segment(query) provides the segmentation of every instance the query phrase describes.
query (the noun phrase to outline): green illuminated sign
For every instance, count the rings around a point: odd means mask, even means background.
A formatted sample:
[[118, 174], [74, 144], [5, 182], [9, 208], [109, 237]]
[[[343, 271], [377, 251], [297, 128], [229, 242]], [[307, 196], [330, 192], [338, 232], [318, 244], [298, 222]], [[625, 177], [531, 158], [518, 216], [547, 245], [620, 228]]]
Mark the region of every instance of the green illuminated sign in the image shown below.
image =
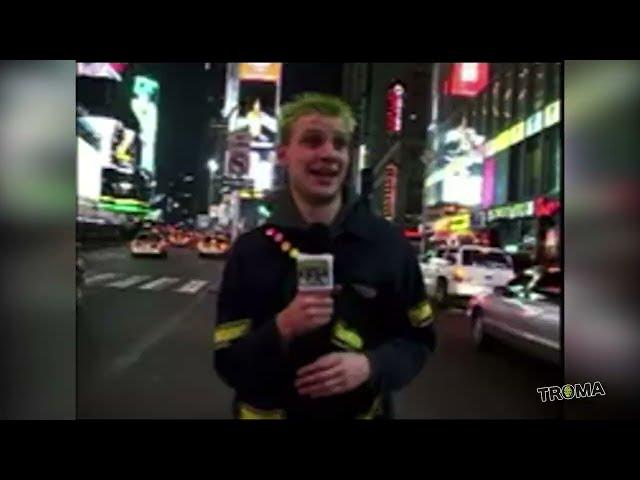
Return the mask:
[[133, 93], [139, 96], [148, 96], [150, 97], [158, 91], [159, 87], [158, 82], [150, 78], [141, 76], [136, 76], [134, 82]]
[[512, 219], [530, 217], [534, 215], [534, 204], [533, 200], [528, 202], [525, 202], [502, 206], [489, 209], [487, 217], [489, 222], [499, 219]]

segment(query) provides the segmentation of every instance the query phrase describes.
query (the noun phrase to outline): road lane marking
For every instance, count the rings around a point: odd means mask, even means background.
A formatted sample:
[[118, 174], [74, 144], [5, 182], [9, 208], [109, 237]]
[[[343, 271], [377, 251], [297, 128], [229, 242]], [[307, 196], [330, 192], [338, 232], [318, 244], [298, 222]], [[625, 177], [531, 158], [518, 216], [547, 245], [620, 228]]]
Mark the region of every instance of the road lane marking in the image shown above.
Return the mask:
[[174, 291], [180, 293], [195, 294], [208, 283], [208, 281], [202, 280], [192, 280], [180, 288]]
[[193, 318], [193, 314], [206, 298], [206, 296], [197, 296], [184, 308], [178, 311], [165, 322], [158, 325], [156, 329], [149, 332], [138, 337], [137, 341], [114, 359], [110, 366], [105, 370], [104, 375], [108, 380], [121, 375], [127, 370], [132, 367], [146, 354], [161, 341], [165, 339], [170, 335], [183, 323]]
[[169, 277], [162, 277], [139, 287], [139, 289], [144, 290], [156, 290], [156, 291], [160, 290], [166, 286], [176, 283], [180, 280], [179, 278]]
[[151, 278], [149, 275], [135, 275], [122, 280], [118, 281], [107, 285], [107, 287], [120, 288], [127, 288]]
[[106, 281], [113, 279], [119, 275], [118, 273], [101, 273], [103, 274], [98, 274], [90, 276], [85, 279], [85, 283], [87, 286], [91, 286], [101, 282]]

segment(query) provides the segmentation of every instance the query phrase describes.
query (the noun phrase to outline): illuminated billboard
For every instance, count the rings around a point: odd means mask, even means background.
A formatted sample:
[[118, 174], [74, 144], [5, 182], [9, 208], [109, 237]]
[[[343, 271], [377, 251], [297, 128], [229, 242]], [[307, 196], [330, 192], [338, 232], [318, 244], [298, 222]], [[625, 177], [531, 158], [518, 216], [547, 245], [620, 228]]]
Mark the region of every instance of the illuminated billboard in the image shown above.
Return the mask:
[[386, 220], [391, 221], [395, 218], [396, 212], [396, 201], [398, 177], [398, 168], [394, 163], [389, 163], [384, 170], [384, 187], [383, 210], [383, 216]]
[[79, 200], [87, 200], [93, 202], [98, 202], [101, 192], [102, 157], [101, 152], [88, 142], [79, 136], [77, 139], [77, 158], [76, 175], [77, 195]]
[[394, 82], [387, 91], [386, 104], [386, 129], [388, 133], [399, 133], [402, 129], [402, 122], [404, 102], [405, 87], [399, 82]]
[[489, 79], [489, 63], [454, 63], [449, 78], [445, 81], [444, 90], [444, 94], [455, 96], [474, 97], [484, 90], [488, 83]]
[[282, 63], [239, 63], [238, 75], [240, 80], [260, 81], [276, 83], [280, 82]]
[[238, 168], [233, 168], [234, 162], [227, 162], [227, 173], [236, 176], [242, 176], [253, 181], [254, 188], [259, 191], [272, 189], [275, 173], [275, 149], [278, 131], [277, 116], [279, 110], [281, 63], [240, 63], [228, 65], [227, 82], [224, 112], [229, 116], [229, 132], [244, 132], [249, 142], [249, 153], [238, 153], [233, 141], [228, 144], [227, 160], [237, 159]]
[[104, 78], [118, 81], [122, 81], [122, 76], [128, 65], [127, 63], [91, 63], [77, 62], [77, 76], [83, 76], [95, 78]]
[[443, 135], [442, 147], [438, 155], [438, 162], [441, 166], [429, 175], [425, 183], [430, 190], [429, 199], [430, 203], [442, 202], [459, 204], [471, 207], [481, 205], [483, 198], [483, 169], [484, 137], [476, 133], [474, 129], [467, 128], [464, 124], [457, 128], [446, 131]]
[[112, 150], [114, 137], [117, 129], [121, 127], [121, 122], [114, 118], [97, 116], [85, 116], [78, 119], [78, 121], [86, 135], [90, 138], [98, 155], [95, 158], [101, 166], [108, 166], [112, 164]]
[[252, 139], [251, 148], [273, 149], [275, 145], [277, 132], [277, 107], [278, 87], [274, 84], [263, 82], [241, 82], [240, 86], [238, 110], [233, 130], [249, 129]]
[[133, 170], [137, 164], [138, 156], [136, 139], [137, 135], [135, 131], [131, 129], [125, 128], [122, 124], [118, 124], [113, 136], [111, 150], [111, 160], [113, 164], [121, 168], [133, 171]]
[[140, 141], [141, 145], [140, 160], [140, 166], [155, 175], [156, 171], [155, 166], [155, 147], [158, 124], [158, 114], [159, 86], [158, 82], [150, 78], [140, 76], [136, 76], [134, 80], [133, 95], [131, 102], [131, 108], [138, 120], [140, 125]]
[[495, 185], [496, 165], [496, 160], [493, 158], [487, 158], [484, 163], [483, 171], [482, 194], [482, 207], [486, 208], [494, 204]]

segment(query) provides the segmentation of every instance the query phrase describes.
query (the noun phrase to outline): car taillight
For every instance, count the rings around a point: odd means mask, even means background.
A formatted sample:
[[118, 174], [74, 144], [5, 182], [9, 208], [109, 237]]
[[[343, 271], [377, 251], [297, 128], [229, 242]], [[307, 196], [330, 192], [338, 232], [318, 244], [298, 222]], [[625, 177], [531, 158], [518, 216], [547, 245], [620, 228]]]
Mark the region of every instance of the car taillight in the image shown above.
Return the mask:
[[465, 279], [466, 273], [464, 269], [460, 267], [456, 267], [453, 271], [453, 277], [454, 281], [458, 282], [462, 282]]

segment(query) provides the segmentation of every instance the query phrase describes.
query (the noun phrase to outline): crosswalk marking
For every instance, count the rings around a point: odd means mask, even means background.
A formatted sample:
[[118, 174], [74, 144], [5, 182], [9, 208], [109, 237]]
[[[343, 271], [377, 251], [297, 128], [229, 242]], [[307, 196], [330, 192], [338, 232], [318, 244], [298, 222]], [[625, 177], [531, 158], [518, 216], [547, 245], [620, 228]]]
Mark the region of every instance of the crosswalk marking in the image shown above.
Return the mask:
[[139, 287], [142, 290], [160, 290], [166, 286], [171, 285], [181, 280], [179, 278], [167, 277], [162, 277], [151, 282]]
[[109, 287], [118, 288], [125, 288], [129, 287], [146, 280], [151, 277], [148, 275], [135, 275], [119, 281], [106, 285]]
[[200, 289], [208, 283], [206, 280], [192, 280], [175, 291], [179, 293], [186, 293], [193, 294], [197, 293]]
[[85, 283], [87, 286], [91, 286], [101, 282], [107, 281], [113, 279], [119, 275], [120, 274], [114, 273], [101, 273], [103, 274], [98, 274], [90, 276], [85, 279]]
[[215, 286], [212, 291], [216, 291], [220, 281], [212, 282], [207, 280], [182, 278], [176, 277], [154, 277], [151, 275], [134, 275], [122, 272], [118, 273], [111, 272], [101, 273], [95, 272], [85, 278], [85, 285], [103, 288], [113, 288], [124, 289], [128, 288], [145, 291], [171, 291], [175, 293], [194, 295], [201, 291], [208, 284]]

